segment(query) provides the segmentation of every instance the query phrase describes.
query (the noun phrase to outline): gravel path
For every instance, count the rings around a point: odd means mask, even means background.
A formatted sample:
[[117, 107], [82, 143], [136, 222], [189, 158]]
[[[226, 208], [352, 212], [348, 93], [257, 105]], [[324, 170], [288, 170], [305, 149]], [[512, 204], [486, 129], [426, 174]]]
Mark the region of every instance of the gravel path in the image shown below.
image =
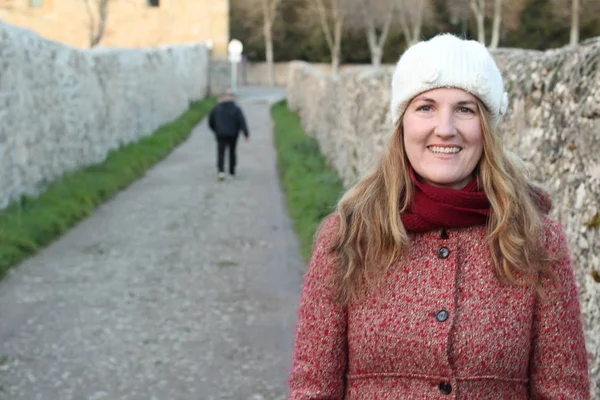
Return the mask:
[[268, 102], [281, 97], [282, 92], [253, 88], [242, 90], [240, 102], [251, 125], [251, 141], [239, 143], [239, 176], [234, 180], [216, 181], [215, 143], [204, 121], [197, 127], [190, 139], [138, 181], [46, 249], [16, 268], [0, 284], [0, 399], [17, 400], [186, 399], [285, 399], [297, 305], [301, 288], [303, 265], [278, 181]]

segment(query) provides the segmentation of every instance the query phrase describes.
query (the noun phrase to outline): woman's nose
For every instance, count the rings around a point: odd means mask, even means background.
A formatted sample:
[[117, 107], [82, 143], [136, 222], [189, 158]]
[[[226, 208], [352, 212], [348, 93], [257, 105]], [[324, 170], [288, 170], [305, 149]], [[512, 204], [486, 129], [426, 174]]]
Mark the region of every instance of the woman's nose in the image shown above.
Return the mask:
[[452, 136], [457, 134], [457, 130], [456, 128], [454, 119], [452, 113], [442, 112], [437, 115], [438, 116], [434, 133], [441, 137], [447, 137]]

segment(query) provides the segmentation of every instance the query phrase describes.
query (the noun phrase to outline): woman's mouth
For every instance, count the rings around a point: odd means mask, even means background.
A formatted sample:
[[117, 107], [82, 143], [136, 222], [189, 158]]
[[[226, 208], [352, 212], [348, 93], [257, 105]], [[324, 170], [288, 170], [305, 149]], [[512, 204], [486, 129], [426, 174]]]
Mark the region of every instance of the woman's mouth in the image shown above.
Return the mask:
[[454, 147], [431, 146], [427, 146], [427, 147], [431, 152], [439, 154], [454, 154], [459, 153], [462, 149], [459, 147]]

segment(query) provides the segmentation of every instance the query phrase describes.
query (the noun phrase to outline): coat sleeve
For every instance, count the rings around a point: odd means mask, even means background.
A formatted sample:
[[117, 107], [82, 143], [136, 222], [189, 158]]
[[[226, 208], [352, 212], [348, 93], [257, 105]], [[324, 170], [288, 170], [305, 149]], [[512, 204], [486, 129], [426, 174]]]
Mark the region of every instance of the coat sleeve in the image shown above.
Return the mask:
[[547, 280], [543, 286], [544, 297], [538, 300], [534, 312], [532, 351], [530, 360], [531, 398], [540, 400], [569, 399], [586, 400], [590, 398], [590, 385], [588, 373], [587, 358], [578, 294], [565, 232], [561, 225], [555, 221], [550, 221], [550, 227], [546, 231], [546, 246], [552, 257], [556, 260], [553, 269], [555, 281]]
[[324, 223], [316, 239], [308, 271], [306, 275], [298, 315], [292, 374], [289, 381], [290, 389], [288, 400], [324, 400], [343, 399], [345, 391], [345, 378], [347, 362], [347, 309], [335, 301], [336, 292], [333, 280], [335, 272], [335, 257], [330, 253], [331, 243], [331, 234], [337, 230], [337, 217], [330, 216]]
[[209, 114], [208, 121], [208, 125], [211, 130], [216, 133], [215, 126], [215, 108], [212, 108]]
[[249, 132], [244, 114], [242, 110], [238, 106], [238, 118], [239, 128], [243, 133], [245, 137], [249, 137]]

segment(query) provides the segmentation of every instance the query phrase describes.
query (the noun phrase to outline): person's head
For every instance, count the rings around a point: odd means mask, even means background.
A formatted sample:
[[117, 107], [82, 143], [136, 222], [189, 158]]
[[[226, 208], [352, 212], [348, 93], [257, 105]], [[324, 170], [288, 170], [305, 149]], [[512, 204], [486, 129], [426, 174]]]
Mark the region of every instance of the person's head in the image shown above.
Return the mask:
[[479, 42], [461, 39], [451, 34], [441, 34], [427, 41], [420, 42], [407, 49], [398, 62], [392, 80], [391, 116], [397, 138], [392, 141], [392, 146], [399, 146], [400, 156], [405, 157], [420, 178], [431, 185], [456, 188], [462, 188], [469, 182], [483, 155], [494, 152], [498, 148], [495, 133], [496, 125], [508, 107], [508, 97], [505, 91], [501, 74], [489, 51]]
[[222, 102], [229, 101], [235, 101], [236, 97], [234, 92], [231, 88], [227, 87], [223, 92], [220, 97], [220, 101]]

